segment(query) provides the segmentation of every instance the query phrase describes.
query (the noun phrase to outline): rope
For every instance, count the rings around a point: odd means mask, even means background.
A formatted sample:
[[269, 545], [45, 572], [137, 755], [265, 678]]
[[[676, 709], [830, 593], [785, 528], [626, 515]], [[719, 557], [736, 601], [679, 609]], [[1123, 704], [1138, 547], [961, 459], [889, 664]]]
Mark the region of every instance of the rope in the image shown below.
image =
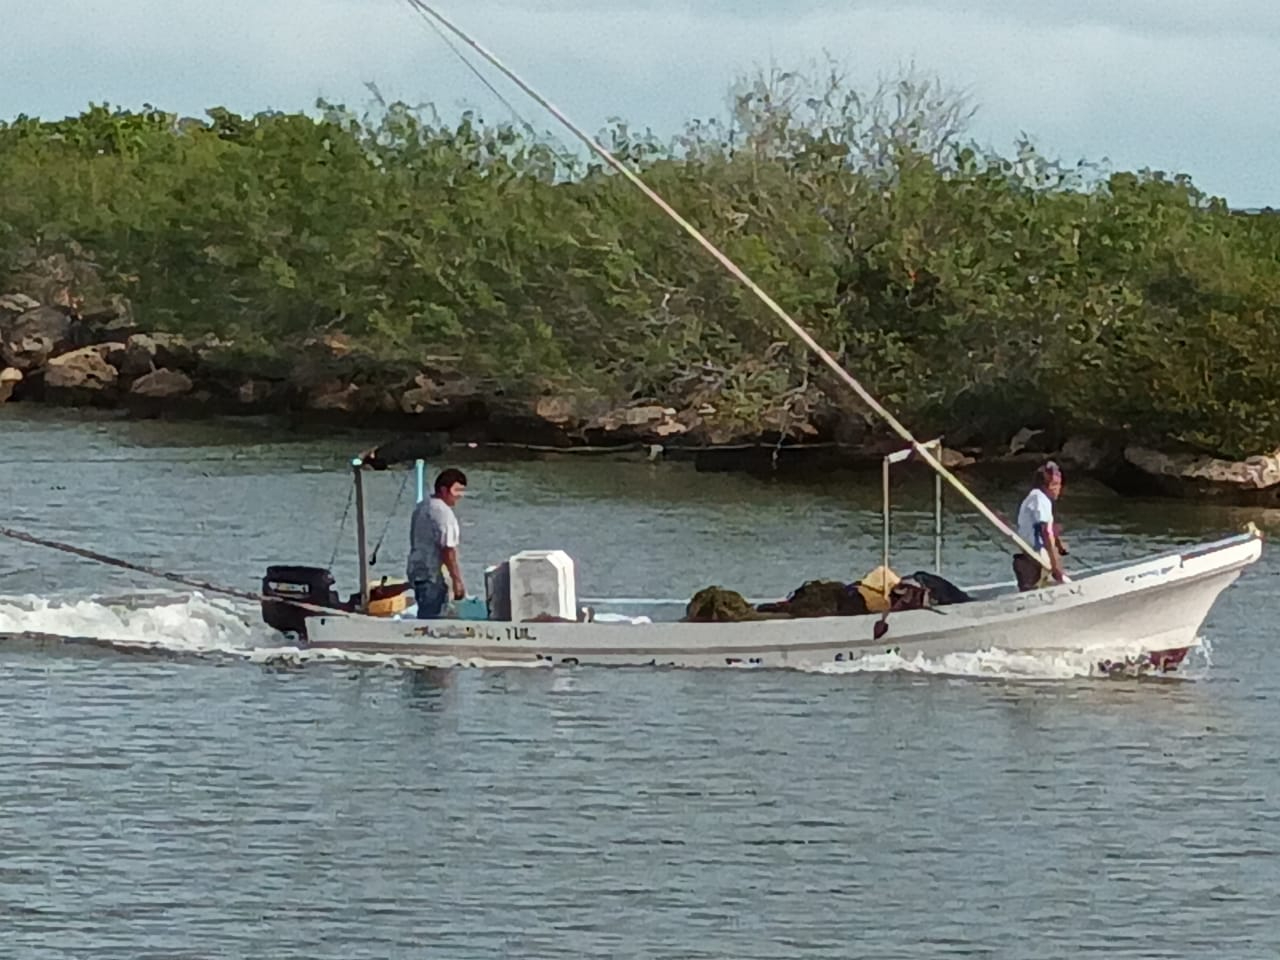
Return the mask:
[[341, 541], [353, 500], [355, 487], [353, 483], [347, 485], [348, 493], [346, 504], [335, 539], [334, 545], [328, 565], [329, 569], [333, 568], [336, 561]]
[[[370, 553], [369, 562], [371, 566], [376, 565], [378, 553], [391, 524], [408, 483], [411, 474], [406, 471], [395, 500], [388, 514], [382, 530], [375, 545]], [[333, 566], [332, 560], [329, 567]]]
[[[499, 102], [503, 104], [513, 117], [535, 141], [542, 139], [530, 122], [525, 119], [516, 108], [465, 55], [435, 21], [423, 10], [411, 4], [424, 22], [444, 43], [457, 58]], [[558, 143], [552, 147], [561, 163], [568, 165], [572, 164], [572, 159], [559, 149]]]
[[219, 585], [115, 557], [55, 540], [43, 538], [27, 532], [0, 526], [0, 536], [13, 540], [70, 554], [96, 562], [140, 573], [210, 593], [219, 594], [256, 603], [265, 601], [286, 603], [314, 613], [321, 613], [329, 616], [350, 615], [348, 612], [281, 597], [272, 597]]
[[295, 463], [297, 458], [288, 456], [264, 457], [247, 454], [222, 455], [99, 457], [84, 458], [76, 457], [23, 457], [20, 464], [94, 465], [108, 463], [130, 463], [149, 464], [162, 463], [177, 464], [200, 463], [228, 463], [250, 461], [256, 464], [265, 463]]
[[682, 216], [634, 172], [609, 151], [570, 121], [566, 115], [537, 92], [493, 54], [423, 0], [405, 0], [411, 7], [430, 16], [469, 46], [557, 119], [593, 152], [644, 194], [757, 298], [844, 383], [874, 412], [878, 415], [904, 440], [910, 444], [920, 458], [928, 464], [1020, 549], [1047, 569], [1046, 561], [972, 492], [851, 374], [766, 292], [692, 224]]

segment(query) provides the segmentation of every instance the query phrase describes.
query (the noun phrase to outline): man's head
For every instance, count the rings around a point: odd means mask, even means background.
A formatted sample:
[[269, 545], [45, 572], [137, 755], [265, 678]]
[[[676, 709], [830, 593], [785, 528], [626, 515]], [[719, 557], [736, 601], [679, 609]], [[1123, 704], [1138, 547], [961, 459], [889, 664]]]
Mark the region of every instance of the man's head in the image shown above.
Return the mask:
[[1057, 499], [1061, 492], [1063, 479], [1061, 470], [1055, 462], [1051, 460], [1038, 467], [1035, 474], [1035, 486], [1041, 489], [1052, 499]]
[[465, 493], [467, 482], [467, 478], [461, 470], [454, 468], [444, 469], [437, 477], [434, 486], [434, 495], [450, 507], [455, 506]]

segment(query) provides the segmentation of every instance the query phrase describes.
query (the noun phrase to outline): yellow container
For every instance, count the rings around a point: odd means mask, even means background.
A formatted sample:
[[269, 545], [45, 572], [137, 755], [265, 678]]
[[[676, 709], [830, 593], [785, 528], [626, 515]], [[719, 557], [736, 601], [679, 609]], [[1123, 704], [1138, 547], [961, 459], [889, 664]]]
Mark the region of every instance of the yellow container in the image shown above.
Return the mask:
[[371, 616], [389, 617], [402, 612], [408, 608], [413, 597], [410, 585], [407, 581], [384, 581], [371, 590], [367, 613]]
[[886, 612], [889, 608], [888, 594], [901, 578], [888, 567], [880, 565], [859, 580], [858, 590], [864, 600], [869, 611], [875, 613]]

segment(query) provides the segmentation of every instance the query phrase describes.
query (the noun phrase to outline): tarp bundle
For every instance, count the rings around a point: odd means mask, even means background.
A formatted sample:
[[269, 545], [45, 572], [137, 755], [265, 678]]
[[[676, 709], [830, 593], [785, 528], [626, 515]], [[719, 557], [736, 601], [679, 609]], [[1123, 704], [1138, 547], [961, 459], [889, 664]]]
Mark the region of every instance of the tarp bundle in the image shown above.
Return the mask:
[[805, 582], [782, 601], [763, 603], [755, 607], [738, 592], [718, 586], [711, 586], [699, 591], [686, 606], [685, 620], [691, 622], [737, 622], [770, 619], [848, 616], [965, 602], [972, 598], [944, 578], [922, 571], [902, 579], [894, 578], [888, 603], [878, 604], [874, 610], [869, 608], [861, 581], [848, 584], [837, 581], [814, 580]]
[[717, 586], [707, 587], [695, 594], [686, 608], [686, 620], [692, 622], [736, 622], [766, 619], [864, 615], [869, 610], [856, 584], [816, 580], [805, 582], [783, 601], [767, 603], [754, 607], [738, 592]]

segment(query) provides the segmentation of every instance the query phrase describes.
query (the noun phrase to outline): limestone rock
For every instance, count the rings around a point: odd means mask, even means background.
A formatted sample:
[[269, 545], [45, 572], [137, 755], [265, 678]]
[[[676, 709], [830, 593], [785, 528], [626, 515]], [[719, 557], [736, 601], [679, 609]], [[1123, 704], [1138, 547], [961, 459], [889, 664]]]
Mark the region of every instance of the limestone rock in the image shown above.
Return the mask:
[[191, 392], [193, 385], [191, 378], [181, 371], [175, 371], [168, 368], [159, 368], [136, 379], [130, 387], [130, 394], [157, 399], [166, 399], [185, 395]]
[[107, 359], [119, 372], [122, 377], [129, 379], [141, 377], [155, 369], [155, 342], [148, 336], [141, 334], [135, 334], [128, 337], [123, 347], [108, 354]]
[[401, 396], [399, 404], [402, 411], [408, 414], [419, 414], [431, 407], [443, 405], [443, 401], [440, 397], [438, 385], [428, 375], [421, 373], [414, 378], [414, 386], [404, 391]]
[[552, 424], [562, 426], [574, 424], [580, 420], [579, 412], [571, 398], [558, 395], [539, 397], [534, 406], [534, 415], [540, 419]]
[[39, 306], [25, 312], [6, 323], [0, 331], [0, 356], [7, 365], [26, 371], [34, 370], [45, 364], [50, 358], [70, 348], [72, 344], [72, 319], [62, 310], [48, 306]]
[[10, 399], [16, 386], [24, 377], [22, 371], [12, 367], [6, 367], [0, 371], [0, 403], [3, 403]]
[[54, 357], [47, 363], [44, 379], [45, 386], [50, 389], [103, 391], [115, 385], [118, 377], [117, 370], [107, 362], [97, 347], [85, 347], [80, 349]]
[[1270, 495], [1280, 495], [1280, 451], [1251, 457], [1241, 461], [1230, 461], [1188, 452], [1167, 453], [1131, 444], [1124, 449], [1124, 460], [1132, 468], [1140, 472], [1160, 491], [1177, 496], [1220, 498], [1258, 501]]
[[1029, 428], [1024, 427], [1017, 432], [1011, 439], [1009, 443], [1009, 454], [1015, 455], [1027, 449], [1029, 445], [1037, 436], [1042, 435], [1045, 431], [1041, 429], [1034, 430]]
[[359, 388], [351, 383], [330, 382], [321, 385], [311, 392], [307, 399], [307, 405], [309, 409], [321, 411], [353, 412], [359, 408]]
[[[474, 401], [481, 395], [474, 381], [447, 371], [421, 372], [414, 377], [412, 386], [400, 393], [398, 404], [399, 410], [409, 414], [420, 414], [451, 409], [457, 410]], [[527, 407], [523, 411], [527, 417]]]
[[971, 465], [975, 463], [976, 459], [959, 451], [954, 450], [944, 446], [941, 450], [940, 454], [938, 458], [944, 467], [948, 470], [960, 469]]
[[1101, 442], [1085, 437], [1071, 437], [1063, 445], [1057, 457], [1063, 466], [1087, 473], [1097, 473], [1116, 462], [1116, 450]]
[[126, 349], [126, 343], [115, 341], [107, 341], [109, 342], [96, 343], [84, 348], [95, 350], [103, 359], [109, 363], [111, 357], [121, 355]]
[[156, 333], [151, 335], [139, 334], [129, 337], [129, 345], [135, 345], [143, 350], [149, 350], [153, 357], [155, 366], [178, 370], [193, 370], [198, 356], [196, 344], [181, 335], [162, 333]]
[[687, 433], [691, 430], [691, 422], [688, 417], [681, 418], [674, 408], [651, 404], [645, 404], [614, 410], [593, 419], [587, 425], [587, 429], [618, 439], [637, 439], [666, 438]]
[[0, 296], [0, 323], [8, 317], [16, 317], [41, 306], [40, 302], [22, 293], [11, 293]]

